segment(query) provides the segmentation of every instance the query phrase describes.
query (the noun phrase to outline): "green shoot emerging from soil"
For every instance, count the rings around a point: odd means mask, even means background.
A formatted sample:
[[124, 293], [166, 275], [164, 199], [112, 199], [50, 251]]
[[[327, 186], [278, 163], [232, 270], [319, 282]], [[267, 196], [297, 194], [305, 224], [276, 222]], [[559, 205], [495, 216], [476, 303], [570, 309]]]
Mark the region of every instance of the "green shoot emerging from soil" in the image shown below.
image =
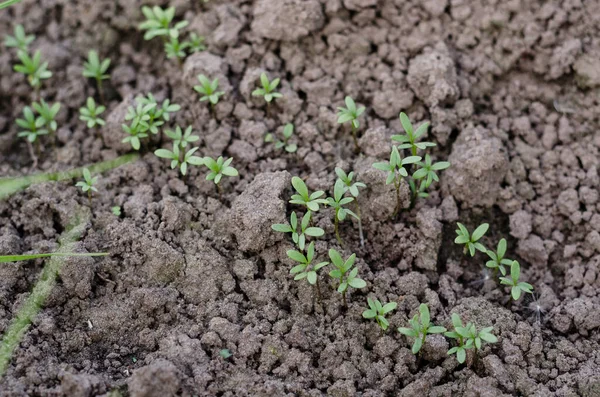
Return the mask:
[[165, 135], [173, 140], [173, 145], [181, 148], [182, 149], [186, 148], [188, 145], [199, 140], [199, 136], [192, 134], [192, 126], [188, 126], [183, 133], [181, 126], [176, 126], [175, 130], [165, 130]]
[[401, 112], [399, 117], [403, 128], [405, 132], [405, 135], [393, 135], [392, 140], [402, 143], [397, 147], [400, 149], [410, 149], [413, 156], [416, 156], [418, 149], [424, 150], [428, 147], [436, 146], [436, 144], [431, 142], [417, 142], [427, 130], [429, 123], [427, 122], [420, 125], [415, 132], [408, 117], [405, 113]]
[[[144, 106], [156, 105], [148, 108], [147, 113], [149, 117], [147, 122], [149, 131], [156, 135], [159, 132], [158, 127], [162, 126], [165, 122], [170, 120], [170, 114], [180, 110], [181, 106], [177, 104], [171, 104], [170, 99], [165, 99], [160, 106], [153, 94], [148, 93], [146, 97], [142, 96], [137, 96], [136, 102]], [[134, 108], [130, 108], [131, 111]]]
[[189, 34], [189, 41], [188, 39], [190, 53], [194, 53], [199, 52], [206, 50], [206, 47], [204, 43], [205, 39], [203, 36], [199, 36], [197, 33], [193, 32]]
[[83, 76], [89, 78], [95, 79], [99, 95], [102, 103], [105, 104], [102, 83], [102, 81], [110, 78], [110, 75], [106, 73], [111, 63], [111, 59], [105, 59], [101, 61], [98, 54], [95, 50], [91, 50], [88, 54], [88, 60], [84, 64]]
[[167, 58], [171, 59], [176, 58], [181, 65], [181, 61], [184, 57], [185, 59], [186, 54], [185, 50], [189, 47], [189, 42], [183, 41], [185, 42], [180, 42], [178, 38], [174, 37], [171, 37], [169, 42], [165, 43], [165, 51]]
[[290, 153], [294, 153], [297, 149], [297, 145], [294, 143], [288, 143], [289, 139], [292, 137], [294, 130], [293, 124], [289, 123], [284, 126], [283, 132], [283, 140], [275, 140], [273, 133], [268, 133], [265, 137], [265, 142], [270, 143], [275, 141], [275, 149], [281, 149], [283, 148], [286, 152]]
[[105, 126], [105, 122], [102, 118], [98, 117], [106, 110], [105, 106], [97, 105], [95, 101], [92, 97], [88, 97], [86, 102], [86, 106], [80, 108], [80, 120], [86, 122], [88, 128], [93, 128], [97, 126]]
[[533, 293], [533, 286], [528, 283], [519, 281], [520, 275], [520, 265], [518, 261], [512, 261], [510, 272], [510, 277], [500, 277], [500, 284], [511, 286], [511, 295], [514, 301], [519, 299], [522, 293]]
[[395, 310], [397, 306], [397, 302], [392, 302], [382, 305], [378, 299], [372, 300], [369, 298], [367, 298], [369, 309], [365, 310], [362, 314], [363, 317], [367, 319], [375, 318], [378, 324], [382, 331], [386, 331], [389, 327], [389, 323], [385, 316], [385, 315], [393, 310]]
[[336, 166], [335, 172], [339, 179], [343, 182], [345, 191], [350, 193], [355, 199], [354, 201], [355, 203], [359, 232], [361, 247], [365, 248], [364, 247], [364, 239], [362, 227], [360, 207], [357, 199], [359, 195], [359, 188], [366, 188], [365, 184], [361, 182], [353, 182], [354, 172], [350, 172], [347, 174], [340, 168]]
[[505, 252], [506, 254], [507, 244], [506, 240], [503, 238], [499, 241], [496, 252], [490, 250], [486, 250], [486, 254], [489, 256], [490, 260], [486, 262], [486, 267], [494, 269], [494, 272], [500, 271], [503, 277], [506, 275], [506, 271], [505, 266], [510, 266], [513, 261], [509, 259], [504, 258]]
[[327, 202], [330, 207], [334, 208], [335, 212], [334, 218], [334, 222], [336, 238], [339, 244], [343, 246], [343, 243], [339, 233], [339, 222], [345, 220], [348, 215], [355, 217], [356, 219], [360, 218], [353, 211], [347, 208], [343, 207], [348, 204], [355, 199], [352, 197], [344, 197], [346, 190], [345, 184], [341, 179], [337, 179], [334, 186], [334, 197], [328, 197]]
[[430, 323], [430, 314], [428, 306], [422, 303], [419, 307], [419, 313], [409, 320], [410, 328], [398, 327], [399, 332], [407, 336], [415, 338], [412, 348], [412, 353], [417, 355], [425, 341], [427, 334], [437, 334], [446, 332], [445, 328], [441, 326], [435, 326]]
[[292, 239], [301, 251], [305, 249], [306, 236], [315, 237], [320, 237], [324, 235], [324, 230], [318, 227], [309, 227], [312, 214], [312, 211], [307, 211], [303, 217], [300, 225], [298, 225], [298, 221], [296, 213], [292, 212], [290, 219], [290, 224], [274, 224], [271, 226], [273, 230], [285, 233], [292, 233]]
[[329, 274], [332, 278], [338, 281], [338, 286], [337, 291], [342, 294], [343, 303], [344, 307], [347, 307], [346, 293], [349, 287], [357, 289], [363, 288], [367, 285], [365, 281], [357, 277], [358, 273], [358, 268], [356, 267], [352, 268], [356, 259], [356, 254], [352, 254], [349, 258], [344, 261], [340, 254], [335, 249], [329, 249], [329, 256], [335, 268]]
[[204, 158], [192, 155], [199, 149], [197, 147], [193, 148], [186, 152], [180, 151], [180, 146], [175, 144], [174, 143], [172, 151], [165, 149], [159, 149], [154, 152], [157, 157], [169, 159], [171, 160], [171, 168], [174, 169], [178, 166], [182, 175], [186, 175], [188, 167], [188, 164], [195, 165], [199, 166], [204, 164]]
[[[441, 162], [433, 163], [429, 154], [425, 154], [425, 161], [416, 163], [419, 168], [414, 172], [411, 179], [408, 180], [412, 195], [412, 206], [418, 197], [423, 198], [430, 196], [426, 191], [433, 182], [434, 181], [439, 182], [439, 178], [435, 171], [438, 171], [446, 169], [451, 166], [449, 162]], [[418, 188], [415, 181], [419, 181], [419, 184]]]
[[129, 107], [125, 120], [130, 121], [130, 125], [122, 124], [123, 130], [129, 134], [129, 135], [122, 140], [123, 143], [130, 143], [134, 150], [139, 150], [141, 143], [140, 139], [148, 137], [147, 131], [148, 131], [150, 127], [148, 122], [150, 118], [149, 112], [158, 106], [154, 103], [145, 105], [138, 104], [136, 108], [132, 107]]
[[98, 176], [92, 177], [90, 172], [88, 168], [83, 168], [83, 176], [84, 180], [76, 183], [76, 186], [81, 188], [83, 192], [87, 192], [89, 204], [92, 205], [92, 192], [96, 192], [98, 191], [95, 186], [98, 180]]
[[456, 230], [457, 237], [455, 239], [455, 244], [465, 244], [464, 253], [465, 255], [468, 251], [472, 257], [475, 255], [476, 250], [486, 253], [487, 249], [482, 244], [478, 242], [484, 235], [487, 231], [489, 227], [489, 224], [485, 223], [477, 227], [471, 235], [467, 229], [462, 223], [457, 223], [458, 228], [460, 228]]
[[231, 357], [232, 355], [232, 354], [229, 349], [221, 349], [219, 352], [220, 357], [224, 359], [225, 360]]
[[41, 57], [41, 53], [38, 49], [31, 58], [26, 51], [18, 51], [18, 57], [22, 63], [14, 66], [14, 70], [27, 76], [28, 83], [36, 90], [36, 96], [39, 96], [39, 90], [41, 86], [42, 80], [52, 78], [52, 73], [47, 69], [48, 65], [48, 62], [42, 62]]
[[205, 76], [205, 75], [201, 74], [197, 77], [201, 85], [194, 86], [194, 90], [201, 94], [200, 101], [210, 101], [211, 106], [215, 106], [219, 101], [220, 96], [224, 95], [224, 91], [218, 91], [218, 77], [211, 81]]
[[35, 102], [31, 105], [38, 113], [40, 115], [39, 118], [43, 121], [43, 125], [52, 133], [56, 132], [58, 126], [55, 120], [56, 116], [60, 110], [61, 104], [59, 103], [55, 103], [51, 106], [43, 100], [41, 100], [40, 103]]
[[175, 7], [170, 7], [166, 9], [156, 6], [153, 7], [143, 6], [141, 10], [146, 18], [144, 22], [139, 25], [139, 30], [145, 30], [144, 39], [146, 40], [150, 40], [156, 37], [164, 37], [177, 38], [179, 35], [179, 31], [188, 25], [187, 21], [178, 22], [174, 27], [171, 27], [171, 23], [175, 15]]
[[324, 191], [317, 191], [311, 194], [310, 195], [306, 185], [302, 179], [296, 176], [293, 176], [291, 181], [292, 185], [297, 193], [291, 196], [289, 203], [293, 204], [297, 204], [305, 206], [309, 210], [313, 212], [319, 211], [319, 204], [327, 204], [327, 200], [319, 198], [324, 195]]
[[115, 216], [120, 217], [122, 213], [121, 207], [119, 206], [113, 206], [112, 208], [111, 206], [111, 211]]
[[233, 160], [233, 157], [226, 160], [220, 155], [216, 161], [210, 157], [204, 157], [204, 164], [210, 171], [208, 175], [206, 176], [206, 180], [212, 180], [217, 187], [220, 198], [222, 195], [222, 189], [220, 183], [223, 175], [232, 177], [234, 176], [238, 176], [238, 170], [230, 165]]
[[318, 280], [317, 271], [328, 265], [328, 262], [321, 262], [313, 265], [312, 263], [315, 253], [314, 242], [311, 242], [308, 246], [306, 252], [306, 256], [301, 252], [294, 250], [288, 250], [287, 253], [288, 257], [297, 262], [299, 262], [299, 264], [293, 267], [290, 271], [291, 274], [295, 274], [294, 280], [306, 279], [308, 283], [316, 287], [319, 299], [320, 302], [321, 296]]
[[22, 130], [18, 134], [19, 137], [24, 137], [31, 143], [36, 142], [39, 136], [48, 134], [48, 130], [43, 128], [45, 124], [44, 120], [40, 117], [36, 118], [31, 108], [26, 106], [23, 111], [23, 119], [17, 119], [16, 123]]
[[360, 150], [357, 139], [356, 132], [360, 125], [358, 118], [365, 110], [365, 107], [361, 107], [357, 108], [355, 102], [350, 96], [346, 96], [345, 99], [346, 108], [342, 107], [338, 107], [338, 118], [337, 123], [342, 124], [347, 122], [351, 122], [352, 132], [353, 139], [356, 151]]
[[260, 77], [262, 88], [255, 89], [252, 93], [253, 96], [262, 96], [268, 105], [273, 99], [282, 97], [281, 93], [275, 91], [280, 82], [280, 78], [276, 78], [271, 81], [270, 82], [266, 74], [263, 72]]
[[24, 52], [28, 52], [29, 46], [35, 39], [35, 35], [26, 35], [24, 28], [21, 24], [17, 24], [14, 29], [14, 36], [7, 35], [4, 42], [5, 46], [17, 49]]
[[398, 213], [401, 207], [400, 189], [401, 183], [401, 177], [408, 177], [408, 172], [404, 167], [405, 165], [417, 163], [421, 160], [421, 156], [410, 156], [402, 159], [396, 146], [393, 146], [392, 149], [389, 162], [378, 162], [373, 164], [373, 167], [380, 170], [388, 172], [386, 184], [390, 184], [393, 183], [396, 191], [397, 201], [396, 207], [393, 213], [392, 217], [395, 217]]
[[457, 346], [453, 347], [448, 351], [448, 355], [456, 354], [457, 360], [461, 364], [465, 362], [466, 358], [466, 350], [473, 348], [475, 349], [475, 357], [477, 357], [477, 351], [481, 349], [482, 345], [482, 341], [490, 343], [496, 343], [498, 340], [496, 336], [492, 334], [493, 327], [484, 328], [478, 331], [473, 323], [469, 323], [464, 327], [460, 316], [455, 313], [451, 316], [454, 330], [445, 332], [445, 336], [456, 340]]

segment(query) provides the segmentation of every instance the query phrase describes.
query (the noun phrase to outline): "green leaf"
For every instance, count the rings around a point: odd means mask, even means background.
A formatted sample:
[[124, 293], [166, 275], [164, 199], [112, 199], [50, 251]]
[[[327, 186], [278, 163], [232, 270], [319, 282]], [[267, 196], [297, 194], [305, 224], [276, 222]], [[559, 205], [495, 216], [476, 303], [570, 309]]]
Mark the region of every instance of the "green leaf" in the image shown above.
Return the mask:
[[285, 224], [274, 224], [270, 227], [274, 230], [280, 232], [289, 233], [287, 232], [292, 232], [292, 229], [289, 225]]
[[446, 332], [446, 328], [442, 326], [433, 326], [429, 328], [427, 332], [429, 334], [437, 334]]
[[397, 307], [397, 303], [395, 302], [390, 302], [383, 306], [383, 313], [386, 314], [393, 310], [395, 310]]
[[296, 176], [294, 176], [291, 181], [292, 185], [297, 192], [306, 200], [310, 199], [309, 198], [308, 187], [307, 189], [306, 185], [302, 179]]
[[348, 284], [352, 287], [356, 289], [360, 289], [366, 287], [366, 285], [367, 285], [365, 281], [359, 278], [353, 278], [348, 281]]
[[362, 314], [363, 318], [369, 319], [374, 318], [378, 315], [377, 314], [374, 310], [365, 310]]
[[477, 227], [471, 236], [471, 241], [475, 242], [482, 238], [489, 228], [489, 224], [488, 223], [484, 223]]
[[428, 306], [425, 304], [420, 304], [419, 308], [420, 318], [421, 324], [426, 327], [428, 327], [430, 323], [430, 314]]
[[412, 352], [413, 354], [417, 354], [420, 350], [422, 346], [422, 339], [418, 338], [417, 339], [416, 338], [412, 347]]
[[288, 250], [287, 253], [288, 257], [298, 262], [305, 263], [307, 262], [307, 258], [301, 253], [297, 251], [293, 250]]
[[403, 129], [405, 130], [407, 134], [412, 135], [413, 131], [413, 128], [411, 123], [407, 115], [403, 112], [401, 112], [399, 116]]

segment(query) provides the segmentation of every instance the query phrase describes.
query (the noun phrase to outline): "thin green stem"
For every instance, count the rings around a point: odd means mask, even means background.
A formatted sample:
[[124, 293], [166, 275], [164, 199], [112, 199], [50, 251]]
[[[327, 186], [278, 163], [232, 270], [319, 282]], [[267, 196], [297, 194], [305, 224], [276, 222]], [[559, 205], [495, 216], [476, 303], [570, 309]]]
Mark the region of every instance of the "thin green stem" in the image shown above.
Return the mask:
[[394, 180], [394, 184], [396, 192], [397, 203], [393, 213], [392, 218], [396, 217], [400, 210], [401, 205], [400, 190], [400, 179], [399, 181], [397, 174]]
[[355, 198], [356, 210], [356, 211], [358, 218], [357, 222], [358, 222], [359, 233], [360, 243], [361, 247], [364, 248], [365, 244], [364, 236], [362, 227], [361, 214], [360, 207], [357, 198]]
[[219, 195], [219, 200], [222, 201], [222, 194], [223, 196], [222, 188], [219, 182], [217, 185], [216, 183], [218, 193]]
[[355, 150], [356, 152], [360, 152], [360, 147], [358, 143], [356, 132], [356, 127], [355, 129], [354, 124], [352, 124], [352, 133], [353, 141], [355, 146]]
[[343, 247], [343, 242], [340, 236], [339, 231], [339, 226], [338, 213], [339, 209], [336, 209], [335, 214], [334, 222], [335, 232], [336, 238], [339, 244]]

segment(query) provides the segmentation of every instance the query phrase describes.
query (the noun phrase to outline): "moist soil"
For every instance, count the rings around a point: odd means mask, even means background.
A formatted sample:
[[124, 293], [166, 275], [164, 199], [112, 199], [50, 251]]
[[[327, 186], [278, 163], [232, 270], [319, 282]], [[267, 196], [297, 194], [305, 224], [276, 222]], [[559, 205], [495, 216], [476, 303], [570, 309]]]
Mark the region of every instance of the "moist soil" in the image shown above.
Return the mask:
[[[513, 396], [600, 396], [600, 234], [599, 167], [600, 1], [327, 0], [173, 1], [179, 19], [189, 20], [188, 30], [205, 36], [208, 50], [189, 56], [181, 66], [164, 56], [160, 40], [145, 42], [138, 29], [141, 2], [124, 0], [27, 1], [0, 12], [0, 37], [12, 32], [15, 22], [37, 37], [31, 48], [40, 49], [54, 77], [44, 82], [40, 95], [48, 102], [61, 101], [55, 152], [45, 139], [36, 171], [14, 121], [35, 98], [25, 79], [11, 70], [17, 53], [0, 47], [0, 175], [11, 176], [66, 169], [114, 158], [128, 150], [121, 127], [126, 110], [136, 95], [150, 93], [183, 106], [167, 124], [195, 127], [200, 155], [233, 157], [240, 176], [224, 180], [221, 198], [204, 170], [194, 166], [184, 178], [151, 152], [170, 143], [154, 136], [136, 162], [102, 174], [92, 202], [93, 218], [79, 244], [80, 252], [109, 251], [110, 258], [68, 259], [44, 308], [25, 335], [0, 383], [1, 396]], [[368, 186], [360, 195], [364, 247], [354, 221], [341, 223], [342, 247], [336, 242], [330, 208], [318, 211], [313, 222], [327, 233], [316, 241], [316, 258], [326, 260], [330, 247], [347, 256], [356, 252], [359, 272], [368, 287], [349, 292], [347, 309], [324, 268], [320, 278], [322, 303], [309, 283], [293, 281], [286, 250], [294, 248], [290, 238], [269, 228], [302, 208], [289, 204], [291, 175], [303, 177], [310, 189], [332, 193], [336, 166], [355, 173]], [[39, 184], [0, 202], [0, 254], [54, 251], [75, 207], [88, 206], [87, 197], [70, 182]], [[428, 152], [436, 159], [453, 163], [430, 188], [430, 196], [390, 220], [396, 199], [393, 187], [385, 186], [385, 174], [370, 165], [388, 159], [392, 134], [402, 131], [397, 113], [405, 111], [416, 124], [431, 121], [427, 139], [438, 144]], [[429, 304], [433, 323], [449, 326], [452, 312], [482, 327], [493, 326], [499, 342], [485, 345], [476, 357], [471, 350], [464, 365], [445, 353], [453, 344], [439, 335], [428, 337], [419, 358], [410, 353], [411, 341], [395, 330], [416, 314], [420, 302]], [[483, 244], [494, 248], [501, 237], [508, 240], [508, 257], [520, 260], [523, 279], [534, 285], [535, 295], [511, 302], [508, 289], [485, 271], [485, 254], [468, 257], [453, 243], [456, 220], [472, 229], [484, 221], [491, 225]], [[5, 331], [40, 274], [42, 260], [0, 266], [0, 333]], [[85, 128], [77, 113], [89, 95], [99, 99], [94, 82], [81, 77], [83, 61], [92, 47], [113, 61], [105, 86], [107, 125], [99, 132]], [[356, 154], [349, 129], [336, 123], [336, 109], [347, 94], [366, 107], [358, 132], [362, 153]], [[373, 321], [361, 318], [368, 297], [399, 303], [384, 334]], [[217, 78], [224, 95], [212, 112], [193, 90], [198, 73]], [[252, 92], [262, 71], [281, 79], [281, 97], [268, 109]], [[294, 123], [297, 153], [286, 153], [263, 141], [267, 131], [280, 133], [287, 122]], [[409, 207], [408, 186], [400, 186], [403, 205]], [[116, 204], [123, 209], [119, 217], [110, 212]], [[228, 348], [229, 359], [219, 353]]]

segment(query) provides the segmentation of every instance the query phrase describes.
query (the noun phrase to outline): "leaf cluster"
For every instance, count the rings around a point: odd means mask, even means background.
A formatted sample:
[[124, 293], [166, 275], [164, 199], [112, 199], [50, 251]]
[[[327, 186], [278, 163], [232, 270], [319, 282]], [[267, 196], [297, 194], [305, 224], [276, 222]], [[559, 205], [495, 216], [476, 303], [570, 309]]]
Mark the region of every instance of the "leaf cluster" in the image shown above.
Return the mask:
[[32, 143], [36, 141], [40, 135], [44, 135], [48, 134], [48, 130], [44, 128], [45, 122], [43, 118], [39, 117], [36, 118], [33, 111], [30, 107], [26, 106], [23, 111], [23, 119], [17, 119], [16, 124], [22, 129], [18, 133], [18, 137], [23, 137]]
[[270, 82], [266, 74], [263, 72], [260, 77], [262, 87], [255, 89], [252, 93], [253, 96], [262, 96], [268, 104], [274, 99], [282, 97], [281, 93], [275, 91], [280, 82], [280, 78], [276, 78], [271, 81]]
[[96, 126], [104, 126], [105, 122], [100, 116], [106, 109], [106, 107], [101, 105], [97, 105], [95, 101], [92, 97], [88, 97], [86, 102], [86, 106], [79, 109], [80, 115], [80, 120], [86, 122], [88, 128], [93, 128]]
[[225, 95], [223, 91], [218, 91], [218, 77], [211, 81], [210, 81], [205, 75], [201, 74], [197, 77], [201, 85], [194, 86], [194, 90], [201, 94], [200, 101], [209, 101], [213, 107], [215, 105], [219, 102], [219, 96]]
[[346, 205], [355, 200], [353, 197], [344, 197], [347, 190], [345, 184], [341, 179], [337, 179], [334, 186], [334, 193], [333, 197], [329, 197], [326, 199], [329, 206], [335, 209], [335, 214], [336, 218], [340, 221], [344, 221], [348, 215], [350, 215], [357, 219], [359, 218], [353, 211], [349, 209], [343, 207]]
[[389, 162], [378, 162], [373, 164], [373, 167], [380, 170], [388, 172], [386, 180], [386, 184], [394, 183], [397, 188], [400, 182], [398, 176], [407, 177], [408, 173], [404, 166], [419, 162], [422, 158], [419, 156], [410, 156], [402, 159], [396, 146], [392, 146]]
[[344, 188], [345, 192], [349, 192], [356, 199], [359, 195], [359, 188], [366, 188], [365, 184], [361, 182], [353, 182], [354, 172], [350, 172], [347, 174], [340, 168], [336, 166], [335, 172], [338, 177], [338, 179], [342, 181]]
[[211, 180], [217, 185], [219, 184], [223, 176], [228, 176], [232, 177], [238, 175], [238, 170], [230, 165], [234, 158], [230, 158], [226, 160], [220, 155], [216, 160], [210, 157], [204, 157], [204, 164], [210, 171], [208, 175], [206, 176], [206, 180]]
[[105, 80], [110, 78], [110, 74], [106, 74], [111, 63], [111, 59], [105, 59], [101, 61], [98, 54], [96, 50], [90, 50], [88, 54], [88, 60], [84, 64], [83, 76], [89, 78], [94, 78], [98, 82]]
[[467, 250], [473, 258], [475, 254], [476, 250], [486, 253], [487, 249], [479, 241], [485, 234], [489, 228], [489, 224], [485, 223], [482, 224], [475, 229], [471, 235], [468, 230], [463, 224], [457, 223], [458, 229], [456, 231], [457, 236], [454, 242], [457, 244], [465, 244], [464, 250], [466, 254]]
[[83, 192], [93, 191], [96, 192], [98, 191], [96, 187], [94, 186], [97, 182], [98, 180], [98, 176], [92, 177], [90, 172], [88, 168], [84, 168], [83, 171], [83, 178], [85, 179], [76, 183], [76, 186], [81, 188]]
[[337, 291], [340, 293], [345, 294], [349, 287], [360, 289], [366, 287], [366, 282], [362, 279], [358, 277], [358, 267], [353, 267], [356, 259], [356, 254], [353, 254], [345, 260], [341, 256], [339, 252], [333, 249], [329, 249], [329, 255], [331, 262], [336, 268], [329, 273], [330, 277], [338, 281]]
[[512, 262], [510, 269], [510, 277], [500, 277], [500, 284], [511, 286], [511, 295], [514, 301], [519, 299], [522, 293], [533, 293], [533, 286], [530, 284], [525, 282], [519, 281], [520, 277], [520, 263], [516, 260]]
[[285, 233], [292, 233], [292, 239], [301, 251], [305, 249], [306, 236], [313, 237], [320, 237], [324, 235], [324, 231], [322, 228], [309, 226], [312, 214], [312, 211], [307, 211], [303, 217], [299, 225], [296, 213], [294, 211], [290, 216], [290, 224], [274, 224], [271, 226], [273, 230]]
[[494, 327], [487, 327], [478, 331], [473, 323], [469, 323], [465, 326], [464, 326], [460, 317], [458, 314], [454, 313], [451, 317], [454, 329], [451, 331], [445, 332], [445, 336], [456, 340], [457, 346], [452, 347], [448, 352], [448, 355], [456, 354], [458, 362], [462, 364], [466, 359], [466, 350], [473, 348], [480, 350], [482, 346], [482, 342], [495, 343], [499, 340], [497, 338], [492, 332]]
[[315, 212], [319, 211], [319, 204], [328, 204], [328, 200], [319, 198], [325, 194], [324, 191], [316, 191], [310, 194], [308, 189], [306, 185], [302, 179], [294, 175], [291, 182], [293, 186], [297, 193], [291, 196], [289, 203], [293, 204], [297, 204], [305, 206], [309, 210]]
[[51, 131], [54, 132], [57, 130], [58, 126], [55, 120], [56, 116], [60, 110], [61, 104], [57, 102], [52, 105], [51, 106], [42, 99], [39, 103], [33, 102], [32, 106], [39, 115], [39, 119], [43, 120], [43, 125]]
[[154, 152], [157, 157], [169, 159], [171, 160], [171, 169], [179, 168], [182, 175], [186, 175], [188, 167], [188, 164], [195, 165], [199, 166], [204, 164], [204, 158], [192, 155], [199, 149], [197, 147], [189, 150], [182, 157], [181, 154], [185, 153], [180, 151], [180, 146], [174, 143], [172, 150], [163, 149], [159, 149]]
[[417, 314], [411, 319], [409, 321], [410, 328], [402, 327], [398, 328], [399, 332], [407, 336], [415, 338], [412, 348], [413, 354], [417, 354], [420, 350], [425, 341], [426, 336], [429, 334], [437, 334], [446, 332], [445, 327], [432, 325], [430, 321], [430, 314], [428, 306], [422, 303], [419, 307], [419, 314]]
[[26, 35], [23, 25], [17, 24], [14, 29], [14, 36], [6, 35], [4, 43], [6, 47], [15, 48], [20, 51], [28, 52], [29, 46], [35, 39], [35, 35]]
[[317, 281], [317, 271], [322, 268], [328, 265], [328, 262], [321, 262], [313, 265], [312, 262], [314, 258], [315, 251], [314, 242], [312, 242], [308, 245], [305, 256], [302, 252], [294, 250], [288, 250], [287, 254], [289, 258], [299, 263], [290, 270], [290, 274], [295, 274], [294, 280], [306, 279], [310, 285], [315, 285]]
[[181, 148], [182, 149], [186, 148], [189, 144], [193, 143], [199, 140], [201, 138], [198, 136], [193, 134], [192, 126], [188, 126], [184, 132], [180, 126], [176, 126], [175, 130], [168, 130], [170, 129], [165, 130], [165, 135], [173, 140], [173, 145]]
[[422, 123], [415, 131], [407, 115], [403, 112], [401, 112], [399, 117], [403, 128], [405, 132], [405, 134], [392, 135], [392, 140], [399, 142], [398, 149], [410, 149], [413, 156], [417, 156], [417, 149], [426, 150], [428, 146], [429, 148], [437, 145], [431, 142], [417, 142], [426, 132], [429, 125], [429, 122]]
[[385, 317], [386, 314], [397, 308], [397, 302], [390, 302], [384, 305], [377, 299], [373, 300], [367, 298], [369, 309], [364, 311], [362, 314], [363, 317], [367, 319], [375, 318], [378, 324], [383, 331], [387, 330], [389, 326], [389, 322]]
[[346, 96], [345, 99], [346, 108], [342, 107], [338, 107], [337, 123], [342, 124], [350, 121], [353, 129], [358, 129], [360, 125], [358, 118], [365, 110], [365, 106], [357, 107], [354, 101], [350, 96]]
[[27, 76], [28, 81], [32, 87], [38, 89], [41, 85], [42, 80], [51, 78], [53, 73], [48, 70], [48, 62], [42, 62], [40, 49], [35, 52], [32, 58], [26, 51], [19, 50], [17, 55], [21, 63], [14, 66], [14, 70]]
[[275, 141], [275, 148], [280, 149], [284, 148], [285, 151], [289, 153], [294, 153], [297, 149], [297, 144], [293, 143], [287, 143], [292, 136], [294, 131], [294, 125], [290, 123], [285, 125], [283, 132], [283, 140], [275, 140], [274, 134], [270, 133], [266, 135], [264, 141], [270, 143]]

